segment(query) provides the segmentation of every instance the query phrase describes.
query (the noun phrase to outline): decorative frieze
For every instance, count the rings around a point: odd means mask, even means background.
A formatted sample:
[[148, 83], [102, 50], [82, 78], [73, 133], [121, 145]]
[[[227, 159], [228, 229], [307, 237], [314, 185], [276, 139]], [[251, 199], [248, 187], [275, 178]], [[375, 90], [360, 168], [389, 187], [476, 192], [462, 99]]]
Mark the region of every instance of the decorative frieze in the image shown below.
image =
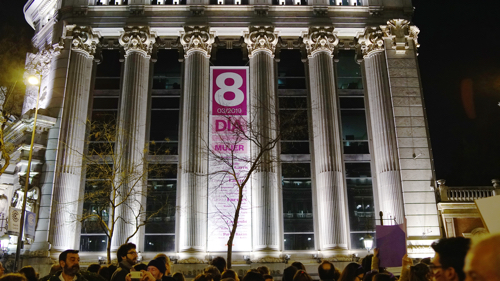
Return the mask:
[[413, 39], [415, 47], [419, 48], [418, 39], [418, 35], [420, 31], [416, 26], [410, 26], [408, 20], [400, 19], [394, 19], [387, 22], [387, 26], [381, 26], [382, 31], [384, 32], [384, 37], [392, 40], [392, 47], [396, 52], [398, 54], [404, 54], [409, 47], [409, 41]]
[[153, 45], [156, 41], [154, 32], [150, 31], [150, 28], [145, 26], [129, 26], [125, 27], [119, 39], [119, 42], [123, 47], [126, 53], [125, 57], [131, 52], [140, 52], [148, 56], [152, 53]]
[[183, 45], [186, 57], [192, 52], [196, 51], [203, 52], [209, 58], [212, 47], [212, 43], [214, 43], [214, 39], [215, 35], [214, 32], [211, 32], [209, 26], [186, 26], [181, 34], [180, 39], [182, 45]]
[[253, 56], [255, 52], [264, 51], [268, 52], [273, 55], [275, 51], [276, 45], [278, 42], [278, 32], [275, 31], [273, 26], [249, 26], [249, 32], [245, 34], [245, 42], [247, 46], [249, 54], [249, 58]]
[[323, 26], [319, 27], [310, 27], [308, 33], [303, 35], [303, 39], [307, 50], [309, 58], [313, 56], [319, 52], [326, 52], [332, 55], [336, 46], [337, 46], [339, 40], [334, 32], [334, 28], [330, 26]]
[[382, 29], [378, 27], [366, 27], [363, 35], [358, 37], [358, 42], [361, 46], [361, 50], [363, 57], [369, 56], [373, 53], [377, 52], [384, 51], [384, 33]]

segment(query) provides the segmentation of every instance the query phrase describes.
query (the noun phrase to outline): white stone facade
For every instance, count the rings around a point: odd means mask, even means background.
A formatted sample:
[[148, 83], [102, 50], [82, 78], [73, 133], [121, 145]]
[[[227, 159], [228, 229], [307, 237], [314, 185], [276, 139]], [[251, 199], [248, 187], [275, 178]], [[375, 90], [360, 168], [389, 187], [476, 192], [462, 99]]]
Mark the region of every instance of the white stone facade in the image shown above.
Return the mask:
[[[335, 66], [339, 50], [356, 50], [363, 77], [370, 154], [361, 156], [371, 164], [376, 218], [380, 211], [400, 223], [406, 222], [408, 243], [412, 247], [425, 247], [442, 234], [436, 206], [435, 180], [417, 59], [417, 37], [419, 30], [409, 22], [413, 8], [410, 0], [315, 1], [274, 3], [270, 0], [250, 0], [246, 3], [211, 3], [207, 0], [165, 1], [134, 0], [122, 1], [80, 0], [30, 0], [25, 7], [26, 19], [37, 30], [33, 42], [40, 52], [29, 56], [28, 67], [43, 73], [41, 106], [47, 116], [57, 120], [48, 131], [48, 138], [40, 143], [46, 152], [39, 159], [44, 166], [37, 184], [41, 190], [36, 237], [29, 251], [43, 255], [49, 251], [54, 255], [67, 248], [79, 248], [79, 224], [69, 217], [82, 211], [82, 203], [77, 203], [83, 194], [82, 159], [86, 122], [98, 54], [101, 49], [119, 49], [123, 51], [122, 64], [119, 125], [130, 133], [126, 136], [117, 135], [116, 149], [131, 151], [121, 160], [124, 171], [138, 163], [142, 147], [147, 140], [151, 71], [157, 49], [178, 49], [182, 55], [182, 83], [179, 132], [178, 176], [175, 250], [170, 255], [180, 254], [182, 258], [205, 258], [207, 245], [207, 176], [207, 158], [203, 151], [203, 136], [208, 136], [209, 73], [210, 57], [215, 44], [224, 43], [227, 49], [238, 42], [249, 60], [251, 94], [254, 100], [264, 100], [269, 107], [276, 107], [277, 83], [276, 70], [280, 49], [298, 49], [304, 53], [302, 60], [307, 67], [307, 94], [310, 101], [310, 154], [306, 157], [311, 164], [315, 244], [313, 249], [289, 252], [304, 258], [320, 250], [323, 257], [346, 256], [363, 251], [353, 249], [349, 236], [349, 217], [347, 207], [346, 182]], [[278, 257], [287, 252], [283, 244], [283, 211], [280, 184], [281, 170], [280, 161], [260, 169], [252, 179], [253, 252], [256, 257]], [[118, 226], [113, 249], [133, 231], [129, 225]], [[263, 124], [276, 124], [276, 118], [261, 112], [253, 112]], [[144, 251], [144, 229], [131, 239]], [[31, 108], [32, 93], [26, 99], [25, 112]], [[276, 158], [280, 154], [277, 149], [265, 157]], [[77, 147], [76, 151], [64, 150], [67, 144]], [[276, 130], [262, 131], [263, 136], [274, 134]], [[423, 250], [414, 256], [429, 254]], [[267, 189], [254, 188], [266, 185]]]

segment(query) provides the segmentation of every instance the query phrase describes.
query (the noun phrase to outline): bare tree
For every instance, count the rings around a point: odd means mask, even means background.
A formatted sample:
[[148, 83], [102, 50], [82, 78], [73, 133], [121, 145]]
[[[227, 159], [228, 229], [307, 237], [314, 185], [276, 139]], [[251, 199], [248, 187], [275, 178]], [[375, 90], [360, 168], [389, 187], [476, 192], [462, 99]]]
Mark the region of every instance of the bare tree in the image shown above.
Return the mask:
[[25, 91], [25, 87], [23, 80], [26, 53], [31, 50], [31, 42], [25, 30], [20, 30], [16, 27], [7, 26], [3, 26], [1, 31], [2, 37], [0, 41], [0, 151], [3, 162], [0, 165], [0, 176], [7, 169], [10, 163], [10, 154], [14, 148], [12, 144], [6, 143], [4, 137], [8, 124], [18, 118], [21, 114]]
[[136, 163], [125, 171], [122, 165], [124, 155], [115, 153], [116, 126], [114, 120], [110, 119], [106, 122], [98, 121], [90, 123], [90, 131], [88, 153], [83, 157], [86, 165], [86, 184], [83, 198], [84, 206], [82, 215], [77, 218], [82, 224], [83, 232], [90, 233], [103, 232], [107, 238], [107, 262], [111, 264], [111, 241], [115, 237], [118, 224], [123, 224], [132, 231], [122, 243], [127, 243], [145, 225], [169, 210], [168, 197], [156, 196], [150, 196], [149, 200], [154, 202], [148, 202], [148, 206], [154, 206], [153, 210], [147, 210], [145, 203], [148, 192], [155, 192], [145, 184], [148, 176], [155, 177], [170, 172], [171, 166], [161, 165], [157, 163], [147, 163], [148, 150], [144, 149], [143, 161]]
[[[235, 115], [218, 116], [226, 130], [220, 131], [218, 127], [210, 129], [217, 133], [211, 137], [210, 142], [207, 146], [211, 170], [209, 174], [210, 181], [217, 182], [217, 188], [220, 189], [228, 185], [233, 185], [237, 188], [238, 194], [237, 200], [226, 200], [233, 205], [230, 210], [223, 210], [217, 209], [217, 214], [229, 232], [227, 244], [227, 268], [231, 268], [233, 244], [240, 220], [242, 205], [246, 201], [245, 191], [253, 175], [258, 172], [278, 163], [278, 153], [275, 149], [279, 148], [280, 140], [284, 139], [307, 126], [307, 120], [299, 120], [300, 116], [293, 112], [283, 115], [274, 107], [269, 107], [268, 103], [263, 102], [256, 105], [252, 108], [253, 112], [260, 112], [268, 115], [270, 120], [276, 120], [273, 124], [264, 123], [254, 113], [250, 119]], [[252, 150], [251, 153], [243, 153], [250, 146]]]

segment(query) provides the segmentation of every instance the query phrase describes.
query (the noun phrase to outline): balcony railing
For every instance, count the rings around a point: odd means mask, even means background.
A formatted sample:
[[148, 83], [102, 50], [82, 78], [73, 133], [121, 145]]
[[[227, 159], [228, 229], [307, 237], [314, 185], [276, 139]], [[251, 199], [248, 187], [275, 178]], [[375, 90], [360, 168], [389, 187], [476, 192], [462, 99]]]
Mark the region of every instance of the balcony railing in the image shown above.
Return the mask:
[[469, 187], [452, 187], [446, 186], [444, 180], [438, 180], [438, 187], [441, 199], [441, 202], [472, 202], [477, 199], [490, 197], [495, 196], [500, 194], [500, 181], [496, 180], [492, 180], [493, 186]]

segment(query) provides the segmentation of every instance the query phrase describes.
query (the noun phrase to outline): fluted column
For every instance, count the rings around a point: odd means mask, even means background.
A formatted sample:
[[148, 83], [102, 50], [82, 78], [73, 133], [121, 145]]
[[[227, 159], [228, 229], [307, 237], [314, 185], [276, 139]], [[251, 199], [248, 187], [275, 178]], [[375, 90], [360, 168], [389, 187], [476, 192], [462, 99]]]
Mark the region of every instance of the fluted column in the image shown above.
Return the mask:
[[[127, 238], [131, 236], [137, 228], [136, 214], [145, 211], [145, 206], [140, 205], [142, 194], [145, 189], [147, 172], [145, 171], [147, 152], [145, 143], [147, 127], [146, 121], [147, 117], [147, 111], [151, 53], [155, 38], [148, 27], [126, 27], [119, 40], [125, 51], [122, 91], [117, 131], [117, 135], [114, 159], [115, 170], [119, 171], [115, 178], [115, 187], [120, 189], [116, 202], [125, 201], [117, 209], [117, 215], [121, 217], [118, 221], [112, 243], [113, 247], [117, 247], [125, 242]], [[137, 244], [137, 234], [129, 241]]]
[[[250, 66], [250, 123], [252, 135], [251, 150], [252, 158], [255, 159], [264, 149], [270, 143], [276, 140], [278, 131], [276, 116], [277, 111], [275, 85], [274, 51], [278, 38], [273, 27], [252, 26], [244, 38], [248, 47]], [[275, 148], [262, 154], [261, 163], [253, 174], [251, 179], [252, 197], [252, 209], [253, 251], [279, 251], [280, 243], [282, 236], [279, 231], [281, 217], [277, 203], [280, 190], [277, 177], [277, 149]]]
[[319, 227], [319, 250], [346, 249], [348, 241], [345, 195], [339, 113], [338, 110], [332, 54], [338, 41], [331, 27], [312, 27], [304, 37], [308, 52], [312, 118], [314, 147], [314, 164], [315, 168], [318, 223]]
[[77, 223], [82, 167], [84, 144], [91, 77], [93, 61], [93, 56], [98, 39], [88, 27], [75, 27], [70, 26], [66, 28], [73, 37], [71, 44], [70, 64], [67, 76], [66, 89], [64, 96], [63, 109], [60, 128], [54, 185], [54, 213], [52, 245], [55, 250], [78, 249], [79, 241], [79, 235], [74, 235], [77, 231]]
[[207, 234], [207, 183], [208, 165], [207, 150], [209, 110], [209, 61], [211, 45], [214, 41], [214, 36], [206, 26], [187, 26], [181, 36], [181, 42], [184, 48], [185, 56], [182, 116], [182, 126], [179, 176], [180, 180], [178, 192], [178, 222], [179, 226], [177, 235], [179, 251], [186, 253], [206, 252]]
[[402, 223], [404, 219], [401, 178], [398, 155], [395, 127], [392, 104], [384, 46], [383, 33], [380, 29], [374, 28], [367, 28], [364, 36], [360, 41], [364, 58], [363, 62], [366, 82], [373, 143], [373, 155], [377, 176], [378, 204], [379, 210], [384, 212], [384, 219], [395, 218], [398, 223]]

